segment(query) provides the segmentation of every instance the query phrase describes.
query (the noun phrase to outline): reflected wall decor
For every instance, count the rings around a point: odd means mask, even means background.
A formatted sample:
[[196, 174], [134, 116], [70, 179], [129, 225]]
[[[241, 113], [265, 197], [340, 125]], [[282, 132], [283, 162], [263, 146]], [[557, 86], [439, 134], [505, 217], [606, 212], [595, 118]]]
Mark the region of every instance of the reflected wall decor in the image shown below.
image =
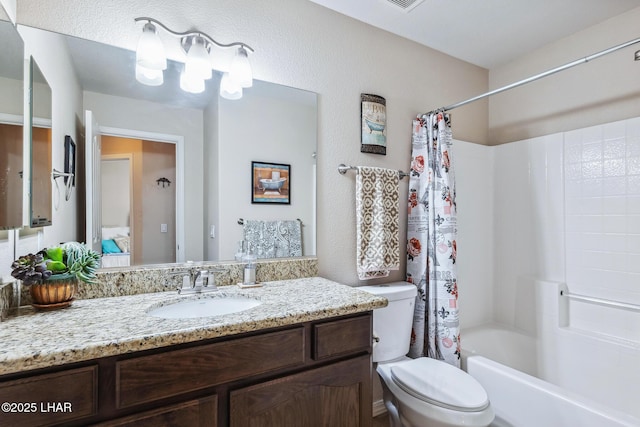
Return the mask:
[[252, 203], [264, 203], [287, 204], [291, 204], [291, 166], [287, 164], [260, 162], [252, 161], [251, 169], [252, 177]]
[[386, 155], [386, 99], [380, 96], [369, 94], [361, 94], [361, 152]]
[[71, 136], [66, 134], [65, 138], [64, 149], [64, 172], [69, 174], [73, 174], [73, 176], [64, 176], [64, 183], [67, 184], [68, 179], [72, 180], [71, 185], [75, 187], [75, 175], [76, 153], [76, 145]]

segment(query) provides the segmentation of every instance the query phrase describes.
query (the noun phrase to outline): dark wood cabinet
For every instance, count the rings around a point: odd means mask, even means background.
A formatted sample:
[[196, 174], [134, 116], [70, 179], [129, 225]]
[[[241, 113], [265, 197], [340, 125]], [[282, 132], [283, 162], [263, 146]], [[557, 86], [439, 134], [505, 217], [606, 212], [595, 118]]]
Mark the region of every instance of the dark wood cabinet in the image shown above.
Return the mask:
[[368, 426], [372, 423], [371, 384], [369, 379], [371, 374], [369, 357], [364, 356], [277, 379], [231, 392], [230, 401], [230, 427], [280, 426], [317, 427], [347, 427]]
[[333, 318], [273, 329], [104, 358], [68, 365], [0, 377], [0, 401], [34, 405], [28, 413], [21, 407], [14, 412], [0, 412], [0, 425], [39, 426], [170, 426], [201, 427], [284, 426], [309, 427], [370, 426], [372, 422], [371, 367], [372, 314], [368, 312], [356, 315]]
[[120, 409], [143, 403], [207, 388], [232, 381], [279, 369], [304, 365], [304, 328], [301, 326], [296, 328], [222, 342], [202, 345], [185, 349], [175, 350], [116, 362], [116, 406]]
[[104, 427], [147, 427], [170, 426], [211, 427], [217, 427], [217, 396], [203, 398], [144, 412], [110, 421], [97, 424], [97, 426]]
[[2, 402], [2, 411], [0, 415], [0, 426], [27, 426], [54, 425], [67, 423], [92, 417], [98, 413], [98, 368], [96, 364], [89, 366], [11, 380], [0, 383], [0, 402]]

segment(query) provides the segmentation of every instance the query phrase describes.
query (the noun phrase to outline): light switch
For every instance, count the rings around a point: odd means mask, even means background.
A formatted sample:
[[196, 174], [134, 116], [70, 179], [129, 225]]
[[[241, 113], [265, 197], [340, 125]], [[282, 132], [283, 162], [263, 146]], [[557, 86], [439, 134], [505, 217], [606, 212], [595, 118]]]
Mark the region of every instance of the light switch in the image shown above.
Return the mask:
[[215, 238], [215, 225], [211, 225], [210, 228], [210, 238]]
[[161, 224], [161, 225], [160, 229], [161, 233], [167, 233], [168, 231], [168, 225], [166, 224]]

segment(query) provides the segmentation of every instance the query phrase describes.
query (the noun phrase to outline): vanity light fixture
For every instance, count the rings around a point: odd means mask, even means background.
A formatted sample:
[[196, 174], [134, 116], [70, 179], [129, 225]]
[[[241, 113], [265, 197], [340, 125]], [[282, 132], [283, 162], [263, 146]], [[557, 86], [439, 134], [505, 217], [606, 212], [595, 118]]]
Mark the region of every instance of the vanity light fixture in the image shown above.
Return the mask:
[[163, 70], [156, 70], [152, 69], [136, 64], [135, 73], [136, 71], [136, 79], [140, 82], [147, 85], [152, 86], [159, 86], [163, 84]]
[[224, 72], [220, 84], [220, 96], [226, 99], [232, 100], [236, 100], [242, 98], [243, 92], [243, 88], [235, 81], [231, 78], [228, 72]]
[[167, 68], [167, 62], [166, 55], [164, 51], [164, 47], [160, 39], [154, 24], [149, 22], [144, 25], [142, 34], [138, 42], [136, 54], [136, 65], [153, 70], [163, 70]]
[[242, 45], [237, 51], [232, 62], [230, 70], [230, 75], [235, 82], [242, 88], [248, 88], [252, 86], [252, 70], [248, 58], [248, 54], [245, 48]]
[[136, 22], [145, 22], [136, 53], [136, 78], [139, 82], [147, 85], [156, 86], [163, 84], [163, 72], [167, 67], [167, 60], [163, 45], [157, 31], [158, 27], [180, 40], [180, 45], [186, 56], [185, 64], [180, 77], [180, 87], [184, 90], [191, 93], [199, 93], [204, 91], [206, 81], [212, 77], [212, 65], [211, 52], [213, 45], [224, 49], [238, 47], [235, 56], [224, 74], [220, 86], [220, 96], [229, 99], [240, 99], [242, 95], [242, 88], [252, 87], [253, 76], [248, 56], [248, 51], [255, 52], [252, 48], [241, 42], [235, 42], [228, 44], [221, 44], [208, 35], [196, 30], [184, 32], [175, 32], [153, 18], [141, 17], [135, 19]]

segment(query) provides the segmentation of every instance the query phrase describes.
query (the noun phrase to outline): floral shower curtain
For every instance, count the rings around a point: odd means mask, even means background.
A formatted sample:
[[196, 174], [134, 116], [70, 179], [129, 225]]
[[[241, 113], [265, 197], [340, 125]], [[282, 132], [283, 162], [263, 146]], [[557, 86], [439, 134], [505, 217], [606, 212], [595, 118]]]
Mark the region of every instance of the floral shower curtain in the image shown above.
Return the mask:
[[452, 137], [450, 115], [440, 112], [423, 116], [413, 122], [411, 174], [410, 178], [407, 237], [407, 281], [415, 284], [418, 288], [409, 356], [414, 357], [426, 356], [442, 360], [459, 367], [460, 343], [457, 297], [456, 237], [457, 232], [454, 169], [451, 160]]

